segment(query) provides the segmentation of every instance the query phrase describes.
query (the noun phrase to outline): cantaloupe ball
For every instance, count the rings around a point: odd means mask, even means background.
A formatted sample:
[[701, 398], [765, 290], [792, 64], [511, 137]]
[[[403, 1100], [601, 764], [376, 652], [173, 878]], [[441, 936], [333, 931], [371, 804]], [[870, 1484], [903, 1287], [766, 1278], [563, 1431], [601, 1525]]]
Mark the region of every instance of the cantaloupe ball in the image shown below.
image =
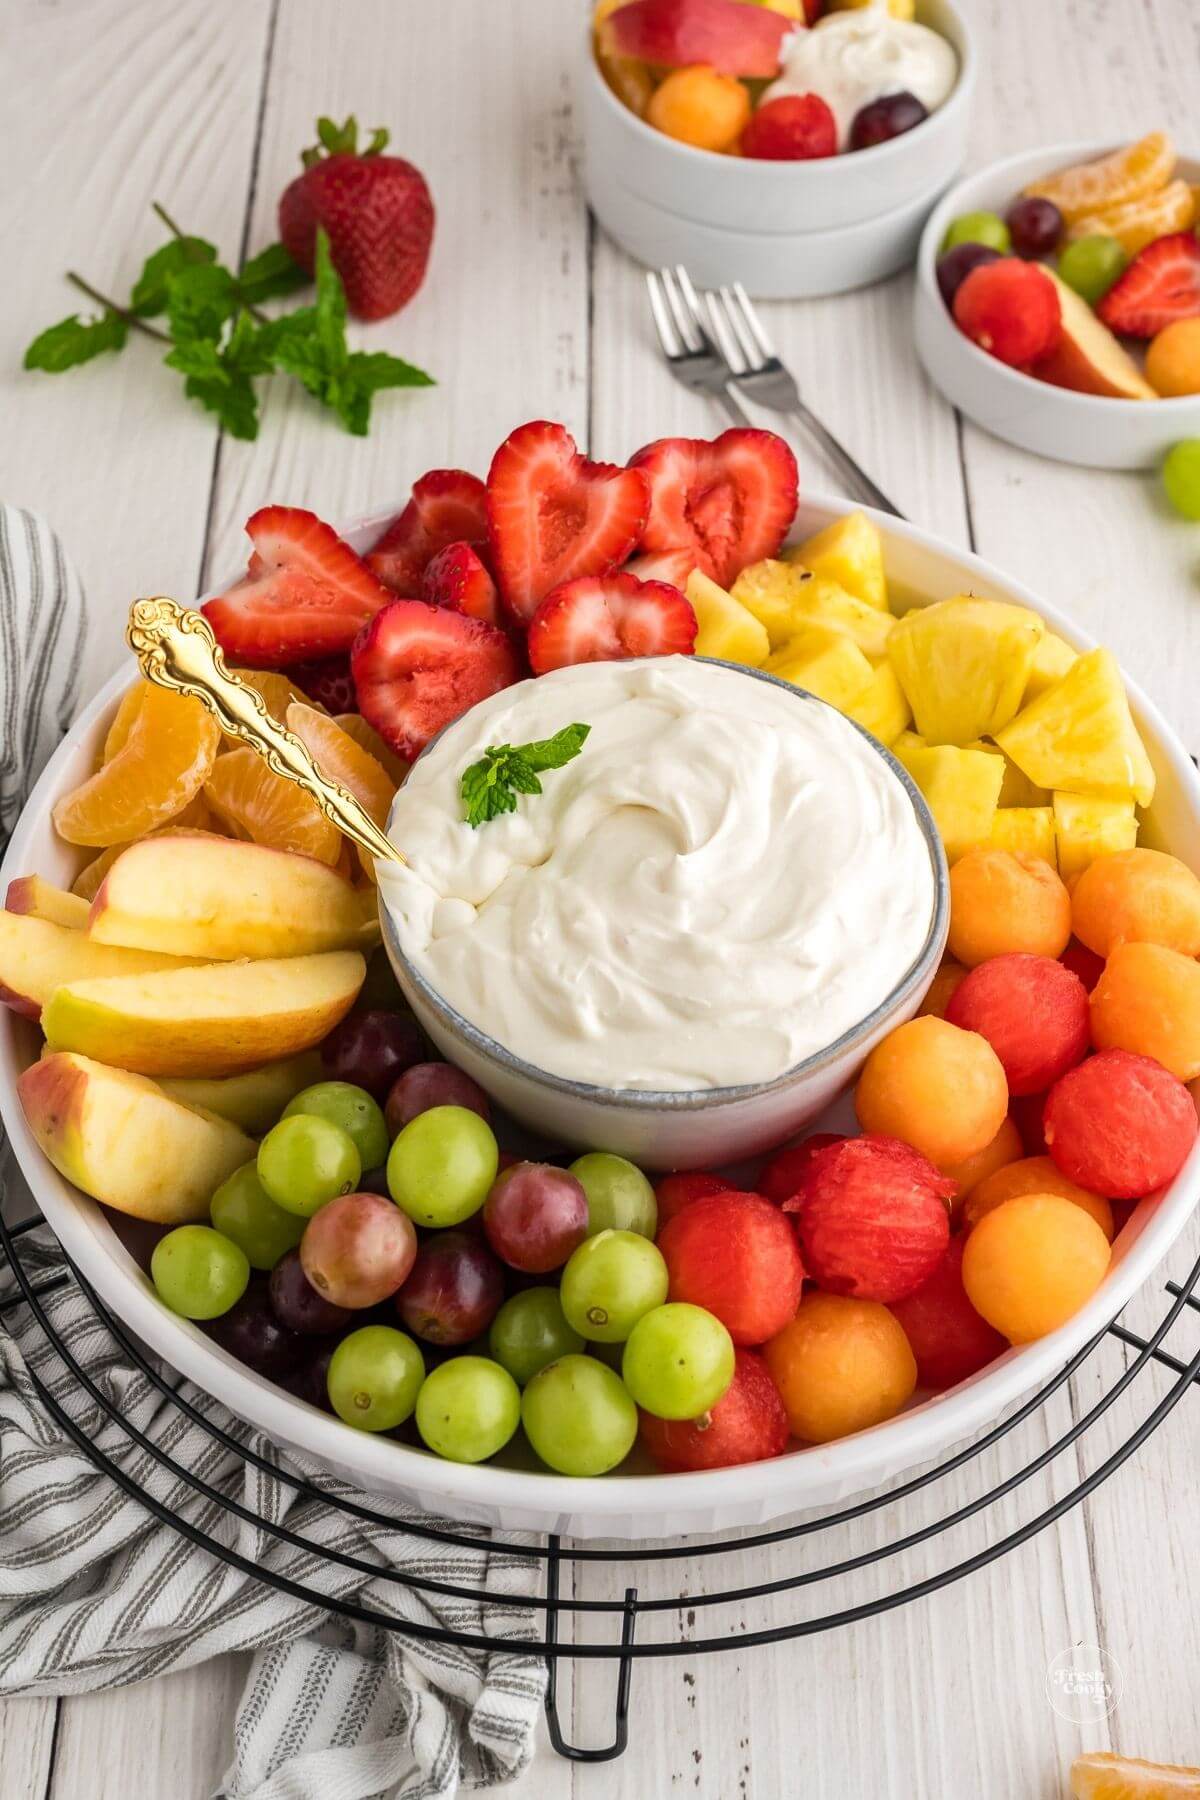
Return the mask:
[[1007, 1114], [1008, 1092], [1002, 1065], [985, 1038], [932, 1016], [916, 1017], [895, 1029], [871, 1052], [863, 1069], [855, 1095], [856, 1112], [864, 1131], [895, 1137], [911, 1145], [942, 1169], [963, 1163], [986, 1149], [1000, 1130]]
[[1071, 905], [1076, 937], [1105, 959], [1117, 943], [1134, 941], [1160, 944], [1191, 958], [1200, 955], [1200, 878], [1181, 860], [1159, 851], [1139, 847], [1100, 858], [1081, 873], [1072, 893]]
[[977, 847], [964, 854], [950, 870], [951, 913], [948, 948], [955, 959], [971, 968], [992, 957], [1017, 951], [1057, 958], [1066, 947], [1071, 935], [1071, 896], [1055, 871], [1043, 859], [1000, 849]]
[[720, 152], [729, 149], [736, 143], [752, 112], [748, 89], [734, 77], [720, 74], [704, 64], [674, 69], [655, 90], [646, 109], [647, 122], [669, 136], [694, 147]]
[[1031, 1193], [1055, 1194], [1080, 1206], [1096, 1221], [1110, 1242], [1116, 1232], [1112, 1204], [1107, 1198], [1092, 1193], [1071, 1181], [1059, 1171], [1049, 1156], [1039, 1155], [1013, 1161], [983, 1178], [967, 1193], [962, 1212], [963, 1222], [969, 1231], [983, 1216], [1012, 1198]]
[[1015, 1122], [1010, 1116], [1006, 1116], [996, 1134], [982, 1150], [961, 1162], [944, 1168], [941, 1172], [957, 1183], [958, 1191], [951, 1208], [953, 1216], [957, 1216], [965, 1196], [992, 1174], [1024, 1157], [1024, 1148], [1022, 1138]]
[[930, 1015], [941, 1018], [945, 1016], [946, 1008], [955, 991], [969, 971], [961, 964], [947, 957], [942, 963], [935, 974], [919, 1009], [919, 1016]]
[[793, 1435], [813, 1443], [826, 1442], [883, 1422], [900, 1411], [912, 1394], [917, 1380], [916, 1361], [903, 1329], [886, 1307], [879, 1303], [813, 1291], [802, 1300], [795, 1317], [763, 1348], [768, 1369], [783, 1399]]
[[1083, 1208], [1055, 1193], [1031, 1193], [1008, 1200], [983, 1216], [968, 1235], [963, 1257], [963, 1280], [970, 1302], [983, 1317], [1014, 1344], [1034, 1341], [1063, 1325], [1091, 1298], [1107, 1273], [1111, 1254], [1109, 1242], [1100, 1226]]
[[1200, 961], [1153, 942], [1126, 942], [1114, 947], [1090, 999], [1091, 1036], [1096, 1049], [1122, 1049], [1153, 1058], [1185, 1083], [1200, 1075]]

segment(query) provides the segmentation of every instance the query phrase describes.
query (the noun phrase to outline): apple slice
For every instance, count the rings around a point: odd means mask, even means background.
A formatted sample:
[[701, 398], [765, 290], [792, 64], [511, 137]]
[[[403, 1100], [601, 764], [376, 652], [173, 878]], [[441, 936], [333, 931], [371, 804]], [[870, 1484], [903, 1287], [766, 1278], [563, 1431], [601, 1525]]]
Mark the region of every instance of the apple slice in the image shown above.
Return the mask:
[[50, 1049], [75, 1051], [136, 1073], [182, 1077], [231, 1075], [314, 1047], [352, 1006], [365, 976], [365, 959], [355, 951], [341, 951], [236, 964], [215, 963], [135, 975], [69, 982], [54, 989], [42, 1011], [42, 1026]]
[[168, 1097], [153, 1081], [75, 1054], [57, 1053], [30, 1066], [18, 1080], [17, 1089], [30, 1130], [44, 1154], [60, 1174], [97, 1200], [128, 1214], [167, 1226], [207, 1218], [212, 1193], [228, 1175], [255, 1155], [255, 1143], [231, 1122], [187, 1107]]
[[69, 929], [81, 930], [87, 925], [88, 904], [82, 897], [58, 888], [36, 874], [12, 879], [9, 885], [5, 902], [5, 910], [13, 914], [29, 915]]
[[247, 957], [287, 957], [348, 948], [369, 948], [378, 938], [375, 890], [360, 894], [343, 874], [309, 857], [233, 839], [164, 835], [138, 842], [116, 859], [93, 899], [87, 933], [95, 941], [223, 961]]
[[257, 1136], [263, 1135], [279, 1118], [288, 1102], [303, 1089], [322, 1080], [325, 1073], [317, 1052], [311, 1051], [234, 1075], [222, 1077], [160, 1078], [160, 1086], [169, 1096], [188, 1106], [215, 1113]]
[[607, 15], [598, 28], [597, 45], [601, 58], [628, 57], [671, 68], [705, 64], [725, 75], [764, 79], [779, 73], [782, 41], [797, 25], [796, 21], [766, 7], [737, 0], [633, 0]]
[[1032, 372], [1039, 378], [1061, 387], [1088, 394], [1131, 399], [1154, 399], [1158, 397], [1122, 345], [1081, 296], [1046, 267], [1059, 295], [1063, 330], [1055, 351], [1035, 364]]
[[0, 912], [0, 1001], [24, 1016], [38, 1021], [51, 992], [62, 983], [95, 978], [129, 976], [191, 966], [187, 960], [150, 951], [127, 949], [94, 942], [84, 933], [33, 915], [7, 911]]

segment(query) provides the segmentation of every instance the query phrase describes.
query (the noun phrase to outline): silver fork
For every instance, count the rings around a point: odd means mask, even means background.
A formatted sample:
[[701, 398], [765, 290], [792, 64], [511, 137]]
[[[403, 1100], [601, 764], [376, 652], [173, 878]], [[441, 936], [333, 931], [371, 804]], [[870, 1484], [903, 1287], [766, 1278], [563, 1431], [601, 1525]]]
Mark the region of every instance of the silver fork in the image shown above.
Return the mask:
[[[740, 281], [706, 293], [707, 322], [737, 388], [762, 407], [785, 415], [818, 442], [842, 474], [874, 507], [898, 517], [904, 516], [802, 400], [794, 376], [777, 355]], [[697, 304], [696, 317], [698, 326], [704, 319]], [[696, 296], [687, 283], [694, 304]]]
[[688, 388], [715, 398], [735, 425], [744, 426], [753, 423], [730, 388], [732, 373], [729, 363], [714, 344], [704, 324], [698, 299], [686, 270], [665, 268], [645, 273], [649, 302], [661, 350], [673, 373]]

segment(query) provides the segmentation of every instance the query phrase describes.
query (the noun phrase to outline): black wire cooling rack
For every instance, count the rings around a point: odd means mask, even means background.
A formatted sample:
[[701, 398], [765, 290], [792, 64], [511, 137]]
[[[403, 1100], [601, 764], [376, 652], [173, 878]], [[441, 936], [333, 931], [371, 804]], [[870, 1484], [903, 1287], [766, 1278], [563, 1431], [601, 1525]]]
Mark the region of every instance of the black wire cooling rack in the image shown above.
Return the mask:
[[[89, 1435], [39, 1376], [32, 1377], [47, 1411], [84, 1454], [161, 1522], [246, 1574], [307, 1603], [410, 1638], [493, 1652], [505, 1645], [546, 1660], [548, 1673], [545, 1707], [549, 1736], [558, 1755], [581, 1762], [611, 1761], [627, 1748], [632, 1667], [638, 1659], [717, 1654], [830, 1632], [922, 1599], [1024, 1545], [1089, 1496], [1135, 1452], [1200, 1377], [1200, 1351], [1186, 1363], [1162, 1345], [1181, 1315], [1199, 1312], [1200, 1257], [1183, 1283], [1165, 1283], [1169, 1304], [1147, 1338], [1115, 1321], [1083, 1347], [1050, 1381], [977, 1440], [908, 1480], [845, 1507], [755, 1534], [634, 1546], [567, 1545], [557, 1536], [492, 1539], [513, 1555], [541, 1565], [543, 1593], [502, 1605], [527, 1607], [535, 1622], [531, 1635], [516, 1639], [438, 1625], [324, 1593], [310, 1581], [258, 1565], [215, 1532], [159, 1501]], [[291, 1487], [298, 1495], [339, 1509], [352, 1520], [395, 1528], [446, 1546], [479, 1548], [479, 1532], [379, 1512], [259, 1454], [212, 1419], [160, 1369], [64, 1255], [55, 1267], [25, 1268], [18, 1245], [45, 1222], [39, 1217], [0, 1227], [0, 1274], [6, 1262], [16, 1284], [0, 1301], [0, 1312], [26, 1305], [80, 1392], [160, 1468], [223, 1511], [294, 1549], [305, 1568], [325, 1559], [374, 1581], [384, 1572], [373, 1564], [327, 1547], [233, 1499], [175, 1461], [165, 1444], [125, 1419], [57, 1332], [41, 1301], [73, 1281], [123, 1354], [168, 1402], [167, 1425], [181, 1412], [217, 1445]], [[586, 1749], [566, 1741], [559, 1712], [559, 1663], [576, 1658], [617, 1663], [612, 1741]], [[1018, 1427], [1050, 1416], [1047, 1404], [1079, 1373], [1092, 1377], [1098, 1395], [1084, 1411], [1071, 1404], [1069, 1425], [1026, 1459], [1016, 1448]], [[848, 1557], [824, 1560], [837, 1528], [877, 1516], [880, 1524], [911, 1514], [919, 1496], [936, 1514], [898, 1537], [883, 1529], [879, 1542]], [[831, 1580], [843, 1588], [868, 1569], [890, 1583], [882, 1592], [836, 1610], [795, 1614], [806, 1591]], [[1002, 1529], [1003, 1509], [1033, 1478], [1057, 1465], [1070, 1471], [1064, 1491], [1026, 1520]], [[916, 1576], [911, 1565], [925, 1547], [937, 1554], [953, 1529], [982, 1515], [989, 1521], [985, 1547]], [[1089, 1470], [1083, 1461], [1094, 1426], [1124, 1397], [1151, 1403]], [[768, 1547], [799, 1565], [769, 1581], [727, 1586], [724, 1569], [744, 1553]], [[415, 1596], [435, 1595], [473, 1602], [483, 1615], [499, 1601], [488, 1590], [397, 1572], [389, 1577]], [[613, 1598], [581, 1598], [576, 1591], [593, 1565], [618, 1565], [623, 1577], [639, 1579]], [[946, 1509], [938, 1484], [979, 1473], [981, 1486]], [[988, 1481], [983, 1459], [1000, 1446], [1017, 1464], [997, 1481]], [[1173, 1377], [1164, 1390], [1132, 1392], [1141, 1375], [1154, 1366]], [[739, 1629], [719, 1632], [695, 1625], [738, 1607]], [[759, 1603], [765, 1620], [759, 1629], [745, 1629], [745, 1608]], [[564, 1616], [575, 1623], [570, 1642], [560, 1636]], [[680, 1591], [680, 1573], [696, 1581], [695, 1591]], [[719, 1580], [705, 1583], [720, 1558]]]

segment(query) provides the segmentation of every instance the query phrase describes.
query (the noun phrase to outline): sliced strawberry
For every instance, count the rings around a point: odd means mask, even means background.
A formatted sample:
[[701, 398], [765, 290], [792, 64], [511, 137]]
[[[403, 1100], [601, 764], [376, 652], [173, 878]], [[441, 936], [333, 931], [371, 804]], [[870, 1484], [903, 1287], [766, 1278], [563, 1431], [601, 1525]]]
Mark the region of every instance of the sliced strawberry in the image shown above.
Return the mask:
[[1129, 336], [1149, 338], [1174, 321], [1200, 314], [1200, 244], [1190, 232], [1178, 232], [1152, 241], [1134, 259], [1100, 301], [1095, 310], [1108, 328]]
[[460, 542], [446, 546], [431, 558], [422, 575], [420, 597], [429, 604], [442, 606], [494, 625], [502, 624], [498, 589], [482, 560], [471, 544]]
[[641, 472], [587, 460], [562, 425], [535, 420], [515, 430], [496, 452], [487, 480], [488, 531], [492, 564], [505, 604], [518, 622], [528, 622], [549, 590], [573, 578], [605, 574], [626, 559], [637, 543], [648, 513], [649, 491]]
[[630, 57], [673, 68], [703, 63], [728, 76], [769, 78], [779, 72], [782, 40], [796, 25], [784, 14], [737, 0], [633, 0], [607, 15], [599, 29], [599, 46], [604, 57]]
[[415, 599], [401, 598], [386, 606], [364, 629], [353, 647], [351, 662], [361, 713], [400, 755], [412, 759], [438, 731], [481, 700], [512, 683], [520, 675], [517, 654], [507, 634], [484, 622]]
[[481, 479], [461, 469], [435, 469], [422, 476], [414, 485], [409, 503], [388, 525], [366, 559], [375, 574], [395, 593], [413, 597], [419, 593], [422, 573], [430, 558], [443, 547], [458, 541], [481, 546], [486, 540], [485, 487]]
[[695, 556], [688, 550], [667, 550], [637, 555], [625, 565], [625, 572], [643, 581], [655, 580], [665, 582], [684, 591], [689, 576], [696, 566]]
[[258, 510], [245, 525], [254, 547], [247, 576], [202, 608], [226, 654], [243, 665], [277, 667], [347, 652], [361, 626], [389, 601], [389, 594], [354, 551], [331, 528], [308, 510], [272, 505]]
[[355, 688], [348, 658], [342, 655], [322, 662], [301, 665], [285, 669], [288, 679], [315, 703], [333, 715], [358, 711]]
[[687, 550], [697, 567], [726, 588], [747, 564], [775, 555], [794, 517], [798, 492], [798, 469], [791, 449], [781, 437], [766, 430], [732, 428], [712, 441], [663, 438], [638, 451], [629, 465], [642, 471], [650, 481], [651, 505], [641, 544], [645, 551]]
[[577, 663], [638, 657], [693, 653], [698, 628], [695, 612], [680, 590], [661, 581], [640, 581], [626, 571], [602, 577], [585, 577], [560, 584], [541, 602], [529, 626], [527, 644], [529, 659], [535, 674]]

